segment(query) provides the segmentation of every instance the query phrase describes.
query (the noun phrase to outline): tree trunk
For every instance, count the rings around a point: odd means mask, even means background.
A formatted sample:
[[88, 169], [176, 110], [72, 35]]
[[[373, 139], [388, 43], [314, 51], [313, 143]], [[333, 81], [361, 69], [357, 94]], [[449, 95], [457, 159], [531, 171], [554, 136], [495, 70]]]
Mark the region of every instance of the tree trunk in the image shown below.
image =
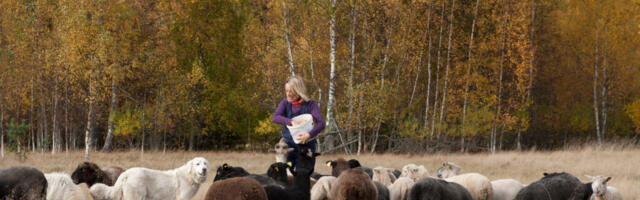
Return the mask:
[[444, 81], [441, 107], [439, 123], [440, 127], [438, 130], [438, 134], [437, 138], [439, 139], [442, 132], [442, 125], [444, 118], [445, 114], [444, 114], [446, 103], [446, 98], [448, 82], [448, 78], [450, 65], [450, 61], [452, 34], [453, 28], [454, 14], [455, 0], [452, 0], [451, 11], [450, 15], [449, 34], [448, 44], [447, 57], [447, 63], [445, 69], [445, 79]]
[[428, 56], [427, 65], [428, 73], [427, 88], [427, 92], [425, 102], [425, 107], [424, 124], [423, 128], [425, 132], [425, 136], [426, 136], [428, 128], [428, 121], [430, 100], [431, 78], [431, 55], [432, 43], [432, 39], [430, 31], [431, 31], [430, 20], [434, 1], [432, 0], [430, 3], [429, 7], [428, 18], [427, 34], [429, 35], [428, 44], [428, 48], [427, 52]]
[[41, 144], [42, 144], [40, 148], [41, 148], [41, 153], [44, 153], [45, 149], [47, 146], [45, 143], [48, 136], [46, 135], [49, 133], [48, 130], [47, 118], [46, 111], [46, 103], [44, 97], [41, 101], [42, 109], [41, 108], [42, 117], [41, 117], [43, 124], [43, 130], [41, 133], [41, 140], [42, 140]]
[[[336, 0], [330, 0], [331, 5], [330, 22], [330, 47], [331, 51], [330, 56], [330, 75], [328, 95], [326, 125], [326, 126], [330, 132], [333, 128], [333, 123], [335, 123], [335, 120], [333, 120], [333, 109], [334, 105], [333, 105], [335, 90], [335, 82], [336, 72], [335, 68], [336, 46], [336, 23], [335, 19], [336, 9]], [[328, 138], [329, 148], [330, 149], [334, 148], [334, 144], [333, 140]]]
[[[424, 46], [423, 46], [420, 53], [416, 73], [416, 77], [414, 81], [412, 92], [410, 98], [409, 105], [408, 103], [407, 107], [411, 107], [414, 97], [421, 70], [422, 63], [424, 52]], [[430, 26], [430, 12], [429, 14], [429, 18], [427, 19], [428, 23], [428, 27], [426, 31], [424, 32], [420, 45], [424, 45], [424, 43], [425, 43]]]
[[113, 138], [115, 126], [115, 121], [114, 119], [117, 106], [117, 95], [116, 90], [117, 86], [116, 83], [117, 69], [117, 65], [113, 65], [113, 71], [111, 89], [111, 95], [112, 93], [110, 110], [108, 120], [108, 130], [104, 145], [102, 149], [102, 151], [107, 152], [111, 150], [111, 145]]
[[601, 108], [602, 115], [601, 113], [602, 120], [601, 133], [600, 135], [604, 141], [605, 135], [606, 124], [607, 120], [606, 105], [607, 96], [606, 98], [607, 86], [606, 82], [607, 74], [606, 75], [607, 67], [607, 35], [608, 29], [609, 28], [605, 27], [605, 32], [603, 48], [603, 61], [602, 65], [603, 69], [602, 79], [601, 86], [601, 100], [602, 110]]
[[31, 103], [30, 105], [31, 109], [29, 115], [30, 120], [30, 124], [31, 140], [32, 152], [35, 152], [36, 147], [35, 142], [36, 142], [35, 135], [33, 127], [33, 123], [34, 107], [34, 85], [33, 81], [35, 72], [33, 65], [32, 64], [31, 76], [30, 87], [31, 91], [30, 94], [31, 98]]
[[469, 90], [469, 86], [471, 77], [471, 66], [473, 61], [472, 54], [473, 41], [476, 21], [477, 15], [478, 10], [479, 0], [476, 0], [476, 4], [474, 10], [474, 17], [472, 23], [472, 27], [470, 36], [470, 40], [468, 50], [468, 64], [466, 72], [465, 85], [465, 89], [463, 107], [463, 114], [461, 127], [460, 131], [461, 141], [461, 152], [464, 152], [464, 145], [465, 137], [464, 133], [466, 122], [466, 113], [468, 100]]
[[384, 53], [383, 63], [381, 73], [381, 89], [384, 89], [385, 77], [385, 72], [386, 66], [388, 59], [389, 50], [394, 28], [395, 22], [392, 24], [388, 34], [387, 37]]
[[141, 148], [141, 152], [140, 156], [141, 160], [144, 159], [144, 153], [145, 135], [145, 121], [146, 121], [145, 117], [146, 97], [145, 95], [142, 100], [142, 124], [142, 133]]
[[68, 106], [69, 102], [68, 95], [68, 83], [69, 81], [65, 79], [65, 101], [64, 99], [65, 105], [65, 133], [66, 143], [65, 141], [66, 149], [66, 153], [68, 156], [69, 152], [69, 144], [71, 140], [69, 132], [69, 128], [68, 111]]
[[[594, 69], [593, 94], [594, 110], [594, 114], [596, 129], [596, 134], [599, 146], [600, 145], [602, 145], [602, 139], [600, 135], [599, 114], [598, 108], [597, 93], [598, 65], [597, 67], [598, 61], [598, 36], [597, 19], [596, 21], [595, 38], [594, 59]], [[596, 15], [596, 20], [597, 18], [597, 13]]]
[[[355, 52], [355, 31], [357, 16], [357, 5], [358, 4], [354, 3], [351, 13], [352, 20], [351, 27], [351, 31], [349, 39], [350, 45], [350, 61], [349, 76], [348, 83], [349, 99], [348, 122], [347, 141], [351, 141], [353, 137], [352, 135], [353, 119], [353, 107], [354, 107], [353, 103], [354, 99], [353, 80], [353, 71], [355, 67], [356, 63]], [[359, 155], [359, 148], [358, 153]]]
[[284, 26], [285, 38], [288, 49], [288, 56], [290, 69], [291, 75], [295, 75], [294, 66], [294, 61], [292, 53], [292, 50], [289, 37], [289, 33], [287, 21], [287, 15], [286, 0], [284, 0], [282, 1], [283, 11], [283, 20]]
[[441, 48], [442, 36], [444, 27], [445, 5], [446, 0], [442, 0], [441, 19], [438, 45], [437, 58], [437, 66], [435, 84], [435, 89], [434, 102], [432, 119], [431, 126], [432, 124], [430, 135], [430, 139], [432, 139], [435, 131], [435, 123], [437, 111], [438, 101], [438, 96], [439, 78], [440, 68]]
[[93, 105], [94, 99], [93, 84], [92, 80], [95, 70], [92, 70], [90, 75], [89, 76], [89, 105], [87, 117], [87, 124], [85, 132], [85, 160], [89, 160], [89, 153], [92, 143], [93, 129]]
[[52, 147], [51, 151], [52, 155], [60, 151], [61, 146], [60, 141], [59, 134], [57, 130], [58, 129], [57, 124], [57, 97], [58, 79], [57, 75], [55, 76], [54, 77], [54, 81], [53, 100], [52, 121]]
[[[4, 160], [4, 155], [5, 157], [4, 150], [4, 105], [2, 104], [0, 104], [0, 151], [1, 159]], [[5, 102], [3, 92], [0, 92], [0, 100], [3, 104]]]
[[[493, 124], [492, 135], [493, 141], [492, 139], [491, 152], [495, 154], [496, 148], [496, 138], [497, 124], [500, 119], [501, 113], [501, 106], [502, 90], [503, 72], [504, 56], [504, 52], [506, 37], [506, 31], [503, 30], [504, 33], [501, 47], [500, 52], [500, 64], [499, 75], [498, 90], [498, 94], [496, 114]], [[502, 140], [502, 136], [501, 134], [501, 138]]]

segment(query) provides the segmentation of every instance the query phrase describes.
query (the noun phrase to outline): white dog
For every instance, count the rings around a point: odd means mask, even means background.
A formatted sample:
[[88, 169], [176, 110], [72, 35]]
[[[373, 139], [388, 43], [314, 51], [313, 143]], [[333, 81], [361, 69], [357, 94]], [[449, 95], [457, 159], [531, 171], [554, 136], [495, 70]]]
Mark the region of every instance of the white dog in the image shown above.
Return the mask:
[[143, 168], [131, 168], [122, 173], [112, 188], [103, 184], [95, 184], [90, 189], [91, 195], [97, 200], [138, 200], [142, 199], [157, 200], [189, 200], [195, 195], [199, 188], [201, 183], [206, 181], [208, 173], [208, 161], [201, 157], [196, 157], [180, 167], [173, 170], [161, 171]]

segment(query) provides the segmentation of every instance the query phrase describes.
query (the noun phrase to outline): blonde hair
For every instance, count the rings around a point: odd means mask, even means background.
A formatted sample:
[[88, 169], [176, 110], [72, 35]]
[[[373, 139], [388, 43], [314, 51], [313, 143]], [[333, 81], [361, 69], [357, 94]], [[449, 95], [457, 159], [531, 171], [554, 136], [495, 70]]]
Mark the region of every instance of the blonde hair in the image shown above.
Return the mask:
[[299, 96], [305, 101], [309, 101], [310, 100], [307, 94], [307, 91], [303, 81], [301, 77], [293, 75], [288, 78], [286, 84], [284, 85], [289, 85], [290, 88]]

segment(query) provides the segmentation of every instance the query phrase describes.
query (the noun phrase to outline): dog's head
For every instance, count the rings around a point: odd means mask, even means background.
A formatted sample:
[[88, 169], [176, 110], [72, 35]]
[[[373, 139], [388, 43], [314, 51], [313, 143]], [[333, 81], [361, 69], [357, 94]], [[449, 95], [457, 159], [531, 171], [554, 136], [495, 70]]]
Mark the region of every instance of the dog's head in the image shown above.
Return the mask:
[[187, 162], [189, 175], [191, 175], [197, 183], [202, 183], [206, 181], [208, 174], [208, 162], [205, 158], [199, 157], [197, 157]]

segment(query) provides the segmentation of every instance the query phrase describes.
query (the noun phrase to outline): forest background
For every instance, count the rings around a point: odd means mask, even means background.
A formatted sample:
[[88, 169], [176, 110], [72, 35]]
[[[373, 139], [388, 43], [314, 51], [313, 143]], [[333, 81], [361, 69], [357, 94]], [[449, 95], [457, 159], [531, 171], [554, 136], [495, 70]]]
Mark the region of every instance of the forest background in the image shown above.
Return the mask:
[[266, 150], [279, 139], [282, 127], [271, 122], [272, 113], [284, 96], [284, 82], [292, 73], [303, 77], [311, 97], [318, 102], [327, 122], [327, 129], [319, 137], [321, 151], [351, 153], [374, 152], [495, 151], [529, 149], [555, 149], [582, 143], [638, 145], [640, 141], [640, 54], [640, 0], [417, 0], [413, 1], [313, 0], [244, 1], [230, 0], [116, 0], [2, 0], [0, 4], [0, 130], [3, 158], [6, 151], [25, 152], [56, 152], [85, 149], [86, 156], [93, 150]]

